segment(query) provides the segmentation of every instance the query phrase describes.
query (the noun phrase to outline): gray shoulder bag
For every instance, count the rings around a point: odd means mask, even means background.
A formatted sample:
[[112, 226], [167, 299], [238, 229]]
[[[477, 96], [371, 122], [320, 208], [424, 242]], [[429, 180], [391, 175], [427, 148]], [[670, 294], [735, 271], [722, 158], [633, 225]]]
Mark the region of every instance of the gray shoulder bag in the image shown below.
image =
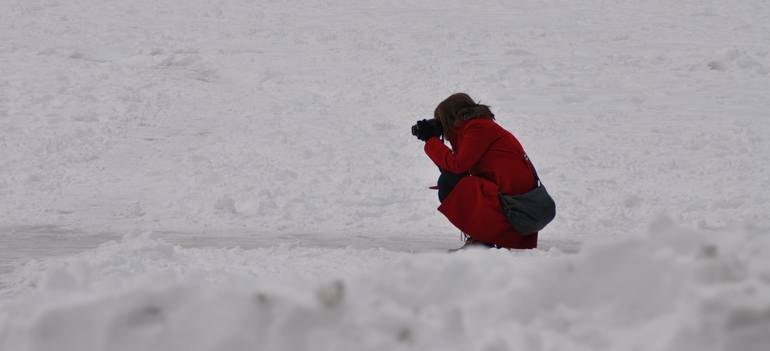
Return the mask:
[[548, 193], [545, 187], [542, 183], [533, 165], [526, 154], [524, 156], [531, 169], [536, 181], [536, 188], [526, 193], [517, 195], [510, 195], [499, 193], [500, 203], [505, 216], [513, 228], [522, 235], [531, 235], [541, 230], [555, 218], [556, 212], [555, 202]]

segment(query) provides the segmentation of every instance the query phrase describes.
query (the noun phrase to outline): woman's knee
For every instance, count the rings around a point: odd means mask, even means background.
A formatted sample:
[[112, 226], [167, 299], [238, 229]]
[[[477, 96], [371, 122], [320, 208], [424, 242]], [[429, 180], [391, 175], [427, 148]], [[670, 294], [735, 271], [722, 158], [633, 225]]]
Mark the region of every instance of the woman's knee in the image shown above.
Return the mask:
[[447, 172], [442, 172], [438, 179], [437, 185], [440, 187], [444, 186], [447, 187], [454, 187], [464, 176], [464, 175]]
[[460, 174], [456, 174], [442, 171], [442, 172], [438, 179], [437, 183], [439, 200], [443, 202], [444, 200], [456, 185], [465, 175]]

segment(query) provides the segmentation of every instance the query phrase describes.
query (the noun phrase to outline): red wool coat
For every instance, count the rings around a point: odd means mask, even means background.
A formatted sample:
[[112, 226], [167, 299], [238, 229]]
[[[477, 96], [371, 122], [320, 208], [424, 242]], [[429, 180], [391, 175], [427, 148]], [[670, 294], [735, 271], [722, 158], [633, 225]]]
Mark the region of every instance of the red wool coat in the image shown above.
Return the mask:
[[503, 214], [498, 196], [499, 192], [514, 195], [527, 192], [535, 188], [536, 182], [524, 153], [523, 147], [514, 136], [491, 119], [475, 118], [461, 123], [455, 127], [455, 135], [451, 150], [438, 138], [430, 138], [423, 149], [433, 162], [442, 170], [460, 174], [469, 172], [470, 176], [464, 177], [449, 194], [438, 208], [453, 224], [472, 239], [506, 248], [524, 249], [535, 248], [537, 244], [537, 233], [523, 236], [512, 228]]

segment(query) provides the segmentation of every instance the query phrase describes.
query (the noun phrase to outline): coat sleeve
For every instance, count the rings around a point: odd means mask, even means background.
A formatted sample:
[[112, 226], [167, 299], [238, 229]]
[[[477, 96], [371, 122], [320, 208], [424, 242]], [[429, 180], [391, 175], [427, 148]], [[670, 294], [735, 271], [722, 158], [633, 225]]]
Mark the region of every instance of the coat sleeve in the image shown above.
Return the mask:
[[468, 172], [472, 166], [476, 164], [489, 147], [491, 139], [484, 131], [483, 125], [473, 125], [467, 127], [463, 132], [462, 145], [457, 145], [458, 151], [455, 155], [439, 138], [432, 138], [427, 141], [424, 148], [425, 152], [434, 163], [442, 170], [458, 174]]

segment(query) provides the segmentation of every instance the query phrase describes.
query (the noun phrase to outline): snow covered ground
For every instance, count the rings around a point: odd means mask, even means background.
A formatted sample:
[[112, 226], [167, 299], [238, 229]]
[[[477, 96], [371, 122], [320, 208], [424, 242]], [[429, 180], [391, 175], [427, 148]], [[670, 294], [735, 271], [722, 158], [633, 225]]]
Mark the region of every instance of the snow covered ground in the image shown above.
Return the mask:
[[[764, 350], [770, 342], [770, 6], [766, 1], [523, 1], [298, 1], [0, 0], [0, 245], [0, 350], [390, 350], [394, 349], [479, 350]], [[559, 206], [559, 217], [541, 234], [541, 249], [528, 252], [481, 250], [448, 255], [441, 252], [458, 244], [459, 233], [436, 212], [435, 193], [426, 189], [438, 174], [408, 130], [416, 119], [429, 117], [440, 99], [461, 90], [492, 106], [500, 123], [518, 135]]]

